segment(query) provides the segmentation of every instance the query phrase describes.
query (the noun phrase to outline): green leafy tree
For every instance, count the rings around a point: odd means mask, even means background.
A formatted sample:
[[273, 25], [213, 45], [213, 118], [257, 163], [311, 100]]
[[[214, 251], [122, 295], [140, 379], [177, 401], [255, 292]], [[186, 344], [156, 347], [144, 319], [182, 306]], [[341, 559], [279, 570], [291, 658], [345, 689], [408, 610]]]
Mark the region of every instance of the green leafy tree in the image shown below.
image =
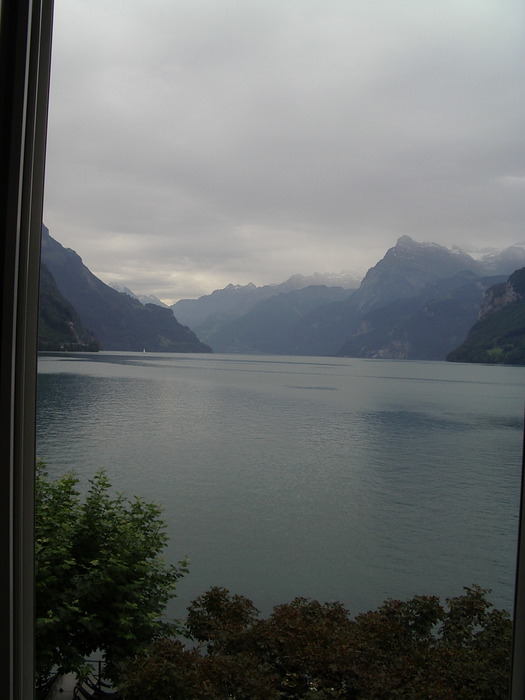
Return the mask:
[[388, 600], [376, 610], [352, 618], [341, 603], [325, 603], [299, 598], [288, 604], [277, 606], [267, 619], [260, 619], [251, 601], [241, 596], [231, 596], [226, 589], [213, 588], [190, 604], [186, 626], [198, 645], [191, 649], [177, 641], [166, 639], [158, 641], [145, 652], [126, 664], [119, 690], [122, 698], [132, 700], [154, 697], [158, 700], [197, 700], [299, 698], [310, 700], [327, 700], [331, 698], [352, 698], [358, 700], [375, 700], [396, 698], [448, 700], [490, 700], [507, 697], [508, 691], [512, 625], [507, 611], [494, 609], [486, 599], [486, 590], [473, 586], [460, 596], [447, 599], [444, 606], [436, 596], [417, 596], [407, 601]]
[[106, 474], [101, 470], [91, 479], [85, 497], [81, 499], [76, 476], [67, 474], [56, 480], [49, 479], [44, 463], [37, 464], [36, 493], [35, 573], [36, 577], [36, 663], [38, 682], [44, 682], [53, 671], [82, 673], [85, 658], [97, 650], [105, 657], [107, 677], [115, 679], [118, 663], [140, 652], [157, 637], [175, 633], [178, 628], [162, 621], [162, 613], [168, 600], [173, 596], [176, 583], [186, 571], [186, 564], [168, 565], [161, 555], [168, 541], [159, 507], [140, 498], [130, 498], [113, 494]]

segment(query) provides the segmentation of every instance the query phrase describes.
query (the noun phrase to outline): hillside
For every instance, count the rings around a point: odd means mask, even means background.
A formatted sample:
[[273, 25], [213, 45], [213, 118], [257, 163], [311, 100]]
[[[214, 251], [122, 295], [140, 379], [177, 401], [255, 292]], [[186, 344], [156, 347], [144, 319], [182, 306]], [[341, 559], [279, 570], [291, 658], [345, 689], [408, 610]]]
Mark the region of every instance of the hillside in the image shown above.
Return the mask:
[[178, 323], [171, 310], [151, 304], [144, 305], [126, 294], [120, 293], [111, 288], [90, 272], [81, 259], [73, 250], [65, 248], [50, 236], [48, 230], [44, 226], [42, 237], [42, 261], [49, 269], [61, 294], [74, 308], [84, 326], [92, 331], [99, 340], [101, 348], [105, 350], [171, 352], [211, 352], [210, 347], [200, 342], [196, 335], [188, 328]]
[[177, 319], [195, 329], [203, 339], [209, 342], [209, 338], [216, 333], [221, 333], [231, 322], [249, 312], [259, 304], [267, 299], [292, 292], [299, 291], [308, 287], [339, 287], [348, 291], [358, 288], [361, 279], [352, 273], [329, 274], [317, 273], [309, 276], [295, 274], [284, 282], [277, 284], [266, 285], [259, 287], [251, 283], [244, 285], [229, 284], [225, 288], [214, 291], [210, 294], [196, 299], [181, 299], [171, 307]]
[[[420, 243], [403, 235], [367, 273], [357, 289], [352, 275], [294, 275], [283, 283], [258, 287], [254, 285], [230, 285], [198, 299], [182, 299], [170, 308], [163, 308], [157, 304], [141, 303], [126, 286], [122, 293], [105, 284], [91, 273], [74, 251], [65, 249], [44, 230], [42, 245], [42, 260], [55, 278], [57, 290], [79, 315], [72, 328], [88, 327], [99, 340], [102, 348], [112, 350], [187, 352], [257, 353], [263, 354], [322, 355], [375, 358], [444, 360], [456, 347], [458, 353], [450, 358], [471, 356], [473, 337], [478, 339], [479, 326], [475, 327], [466, 350], [460, 345], [478, 319], [482, 304], [493, 310], [507, 304], [509, 291], [504, 293], [494, 284], [504, 282], [525, 258], [525, 250], [519, 246], [491, 251], [476, 259], [456, 247], [450, 249], [434, 243]], [[505, 310], [505, 321], [483, 318], [482, 334], [475, 344], [474, 361], [519, 361], [519, 308]], [[490, 350], [483, 336], [485, 326], [499, 342]], [[513, 341], [509, 345], [506, 328], [507, 323], [512, 324]], [[51, 330], [44, 317], [42, 328], [53, 342]], [[202, 343], [187, 325], [191, 325], [206, 342]], [[511, 290], [520, 286], [514, 275]]]
[[216, 332], [209, 335], [207, 339], [215, 350], [221, 352], [229, 352], [275, 354], [297, 354], [296, 340], [297, 334], [295, 328], [311, 310], [325, 304], [346, 298], [350, 292], [340, 287], [310, 286], [303, 289], [279, 294], [260, 302], [244, 315], [220, 326]]
[[445, 359], [447, 353], [459, 344], [477, 318], [485, 290], [493, 283], [504, 279], [525, 256], [524, 248], [514, 247], [501, 251], [492, 251], [478, 260], [457, 248], [450, 249], [434, 243], [419, 243], [403, 235], [368, 272], [356, 290], [322, 286], [290, 290], [286, 285], [299, 284], [306, 279], [296, 275], [286, 283], [259, 288], [253, 285], [229, 287], [197, 300], [183, 300], [173, 307], [176, 313], [188, 311], [202, 316], [193, 316], [200, 333], [215, 350], [223, 352], [311, 355], [332, 355], [410, 359]]
[[478, 315], [485, 291], [490, 285], [500, 281], [502, 277], [475, 278], [473, 274], [467, 272], [428, 285], [416, 296], [410, 299], [401, 299], [368, 312], [362, 316], [353, 337], [342, 346], [338, 354], [343, 356], [374, 358], [440, 360], [465, 337], [466, 330], [474, 323]]
[[489, 266], [485, 260], [476, 260], [456, 248], [451, 250], [437, 244], [417, 242], [404, 235], [365, 276], [359, 288], [343, 301], [318, 307], [305, 316], [296, 328], [297, 336], [296, 348], [298, 353], [400, 359], [445, 359], [447, 353], [461, 341], [476, 318], [485, 289], [495, 280], [486, 279], [487, 272], [507, 270], [514, 257], [492, 253]]
[[38, 351], [99, 351], [99, 343], [92, 333], [86, 330], [73, 306], [64, 298], [58, 289], [54, 279], [46, 265], [42, 262], [40, 272], [38, 346]]
[[525, 267], [513, 272], [506, 282], [495, 285], [486, 291], [482, 306], [479, 319], [471, 328], [465, 341], [448, 355], [446, 359], [455, 362], [492, 363], [525, 365]]

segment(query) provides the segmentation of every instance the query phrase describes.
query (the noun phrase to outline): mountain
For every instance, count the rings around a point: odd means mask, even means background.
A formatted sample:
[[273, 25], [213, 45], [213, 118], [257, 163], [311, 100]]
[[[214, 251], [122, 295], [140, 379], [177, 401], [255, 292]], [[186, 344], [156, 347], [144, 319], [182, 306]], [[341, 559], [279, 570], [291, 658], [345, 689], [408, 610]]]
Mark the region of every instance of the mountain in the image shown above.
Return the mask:
[[341, 287], [330, 287], [319, 285], [304, 288], [286, 293], [282, 292], [260, 302], [245, 314], [227, 323], [223, 323], [218, 330], [208, 336], [207, 340], [216, 351], [224, 352], [275, 354], [296, 354], [295, 340], [296, 336], [295, 327], [308, 312], [326, 303], [346, 298], [349, 292]]
[[481, 263], [476, 261], [457, 247], [450, 250], [443, 246], [433, 243], [418, 243], [406, 235], [399, 238], [395, 246], [389, 249], [383, 258], [367, 272], [360, 287], [356, 293], [359, 313], [363, 313], [396, 300], [415, 297], [430, 283], [453, 276], [464, 271], [470, 271], [480, 276], [484, 269]]
[[53, 276], [58, 289], [65, 299], [74, 307], [84, 326], [93, 332], [100, 342], [101, 348], [106, 350], [170, 352], [210, 352], [212, 348], [200, 342], [196, 335], [188, 328], [178, 323], [170, 309], [165, 309], [152, 304], [143, 305], [128, 295], [118, 292], [105, 284], [88, 270], [80, 258], [73, 250], [65, 248], [50, 236], [47, 228], [43, 226], [42, 239], [42, 260]]
[[514, 247], [477, 260], [456, 247], [450, 249], [434, 243], [420, 243], [404, 235], [366, 275], [358, 290], [345, 301], [337, 305], [316, 309], [304, 321], [304, 331], [301, 351], [314, 350], [318, 353], [348, 356], [411, 359], [445, 359], [446, 355], [465, 336], [479, 310], [484, 291], [499, 278], [493, 273], [508, 274], [525, 254], [524, 248]]
[[40, 270], [38, 341], [38, 351], [99, 351], [99, 343], [92, 333], [86, 330], [73, 306], [64, 298], [58, 289], [54, 279], [46, 265], [42, 262]]
[[477, 318], [484, 293], [491, 285], [505, 278], [499, 277], [477, 278], [470, 272], [465, 272], [425, 286], [418, 295], [409, 299], [401, 299], [372, 310], [363, 315], [353, 336], [337, 352], [342, 356], [373, 358], [443, 360], [450, 349], [462, 341], [467, 330]]
[[122, 283], [117, 281], [111, 281], [107, 283], [109, 287], [119, 292], [124, 293], [137, 300], [144, 305], [150, 303], [159, 306], [163, 308], [171, 308], [163, 302], [157, 297], [153, 295], [149, 295], [137, 294], [130, 289]]
[[471, 328], [465, 341], [458, 347], [447, 355], [447, 360], [457, 362], [490, 363], [525, 365], [525, 267], [513, 272], [507, 281], [491, 286], [485, 293], [478, 320]]
[[[224, 352], [262, 352], [274, 354], [329, 355], [410, 359], [445, 359], [447, 353], [459, 344], [475, 321], [486, 289], [506, 277], [493, 274], [502, 271], [508, 275], [525, 251], [518, 247], [475, 259], [457, 247], [450, 249], [434, 243], [419, 243], [407, 236], [402, 236], [377, 264], [369, 270], [357, 290], [337, 290], [330, 299], [330, 293], [317, 294], [301, 307], [296, 306], [301, 298], [298, 294], [284, 291], [252, 306], [249, 310], [242, 312], [239, 307], [207, 318], [200, 328], [205, 328], [206, 340], [215, 349]], [[225, 291], [241, 299], [246, 289], [231, 286], [218, 295], [225, 302]], [[255, 294], [257, 289], [252, 284], [251, 293]]]
[[[404, 332], [399, 333], [394, 326], [415, 313], [421, 305], [431, 300], [433, 294], [432, 285], [443, 279], [452, 279], [461, 274], [476, 276], [482, 272], [482, 265], [458, 249], [451, 250], [433, 243], [419, 243], [404, 235], [365, 276], [359, 288], [343, 301], [315, 309], [302, 320], [297, 346], [298, 351], [303, 354], [388, 357], [397, 358], [406, 356], [406, 338]], [[358, 337], [371, 334], [364, 344], [359, 342]], [[451, 286], [459, 284], [463, 281], [459, 277]], [[383, 332], [387, 334], [383, 343]]]
[[360, 279], [352, 273], [328, 274], [316, 273], [310, 276], [294, 275], [284, 282], [278, 284], [266, 285], [258, 287], [252, 283], [245, 285], [229, 285], [197, 299], [181, 299], [171, 307], [178, 320], [194, 328], [199, 335], [208, 342], [210, 337], [217, 333], [221, 333], [223, 328], [236, 319], [247, 313], [262, 301], [281, 294], [299, 290], [312, 286], [335, 286], [346, 289], [354, 289], [358, 287]]
[[484, 270], [488, 274], [504, 274], [508, 275], [518, 268], [525, 266], [525, 249], [520, 245], [514, 245], [501, 250], [493, 248], [485, 252], [480, 256], [473, 255], [481, 264]]
[[[89, 271], [75, 252], [64, 248], [43, 231], [42, 257], [55, 279], [58, 290], [77, 312], [81, 325], [91, 330], [105, 349], [183, 352], [210, 352], [210, 346], [221, 352], [310, 355], [442, 360], [459, 345], [476, 322], [482, 304], [493, 298], [493, 304], [502, 303], [506, 308], [509, 291], [502, 295], [495, 283], [501, 284], [525, 259], [525, 251], [522, 246], [486, 251], [474, 257], [455, 247], [450, 249], [434, 243], [421, 243], [403, 235], [367, 273], [358, 288], [352, 276], [295, 275], [280, 284], [262, 286], [233, 284], [198, 299], [179, 301], [170, 309], [148, 303], [143, 305], [127, 287], [118, 292], [102, 282]], [[476, 361], [511, 361], [520, 323], [514, 319], [518, 324], [509, 353], [498, 343], [489, 358]], [[186, 325], [191, 325], [209, 345], [203, 345]], [[497, 338], [506, 337], [506, 330], [498, 327]], [[517, 278], [511, 276], [515, 288]]]

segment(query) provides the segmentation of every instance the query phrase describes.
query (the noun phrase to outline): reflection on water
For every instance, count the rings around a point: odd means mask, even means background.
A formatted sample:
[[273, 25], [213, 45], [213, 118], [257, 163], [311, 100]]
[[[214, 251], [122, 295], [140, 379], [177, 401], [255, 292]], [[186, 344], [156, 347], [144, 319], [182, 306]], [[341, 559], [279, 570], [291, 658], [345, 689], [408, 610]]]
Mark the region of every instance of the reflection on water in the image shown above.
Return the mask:
[[345, 602], [353, 613], [374, 607], [387, 597], [406, 597], [417, 593], [458, 594], [462, 586], [476, 583], [494, 589], [493, 602], [510, 608], [512, 603], [521, 453], [524, 368], [317, 358], [102, 353], [97, 355], [47, 355], [40, 358], [38, 414], [38, 454], [48, 461], [52, 474], [74, 469], [84, 480], [103, 465], [117, 488], [163, 503], [171, 537], [170, 557], [189, 556], [192, 565], [172, 611], [179, 615], [188, 601], [211, 585], [222, 585], [251, 597], [262, 610], [298, 595]]

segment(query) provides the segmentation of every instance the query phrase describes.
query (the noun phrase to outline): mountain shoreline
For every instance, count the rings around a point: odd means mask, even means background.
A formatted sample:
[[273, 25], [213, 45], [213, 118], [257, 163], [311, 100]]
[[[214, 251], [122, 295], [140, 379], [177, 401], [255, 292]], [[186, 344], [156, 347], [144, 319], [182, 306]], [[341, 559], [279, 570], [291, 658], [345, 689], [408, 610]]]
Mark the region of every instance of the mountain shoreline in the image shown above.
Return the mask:
[[[199, 298], [180, 300], [169, 308], [154, 296], [139, 296], [120, 283], [110, 287], [93, 275], [74, 251], [62, 247], [44, 227], [42, 246], [42, 276], [47, 288], [41, 290], [41, 331], [39, 350], [58, 349], [48, 322], [53, 304], [61, 309], [62, 318], [57, 322], [64, 333], [58, 344], [63, 349], [85, 349], [91, 342], [106, 350], [169, 352], [205, 352], [402, 359], [439, 360], [525, 364], [525, 353], [521, 353], [521, 331], [525, 326], [525, 320], [514, 304], [523, 302], [525, 290], [521, 288], [516, 271], [525, 266], [525, 249], [517, 245], [474, 258], [456, 247], [450, 249], [434, 243], [421, 243], [402, 235], [377, 264], [370, 268], [360, 283], [354, 275], [294, 275], [280, 285], [231, 285]], [[507, 319], [498, 325], [499, 344], [480, 352], [479, 326], [492, 328], [500, 313]], [[471, 337], [473, 333], [477, 339], [473, 351]], [[488, 314], [491, 322], [479, 318]]]

